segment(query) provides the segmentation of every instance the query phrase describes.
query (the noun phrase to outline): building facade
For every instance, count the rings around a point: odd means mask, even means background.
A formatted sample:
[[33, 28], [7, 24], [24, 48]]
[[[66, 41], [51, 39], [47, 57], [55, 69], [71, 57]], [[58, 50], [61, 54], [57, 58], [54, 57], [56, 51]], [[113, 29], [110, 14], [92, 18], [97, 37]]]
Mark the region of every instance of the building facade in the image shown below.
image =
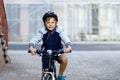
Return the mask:
[[5, 0], [5, 5], [8, 23], [9, 35], [9, 41], [28, 42], [37, 32], [43, 25], [42, 21], [42, 17], [45, 12], [49, 10], [55, 11], [57, 14], [59, 18], [59, 20], [58, 24], [63, 27], [66, 33], [70, 38], [73, 41], [97, 41], [110, 40], [117, 41], [115, 40], [120, 40], [120, 1], [118, 0], [103, 0], [99, 1], [95, 0], [71, 0], [33, 0]]

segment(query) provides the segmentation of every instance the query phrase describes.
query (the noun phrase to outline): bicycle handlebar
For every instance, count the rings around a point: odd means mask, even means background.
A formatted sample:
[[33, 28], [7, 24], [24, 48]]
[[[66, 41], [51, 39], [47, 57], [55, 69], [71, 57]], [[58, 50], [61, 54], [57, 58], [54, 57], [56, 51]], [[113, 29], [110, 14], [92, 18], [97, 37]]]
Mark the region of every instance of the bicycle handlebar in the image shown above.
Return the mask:
[[[53, 53], [60, 54], [64, 53], [64, 50], [63, 49], [57, 50], [43, 50], [37, 49], [36, 52], [38, 54], [44, 53], [42, 54], [47, 53], [50, 55]], [[30, 49], [29, 51], [28, 49], [28, 53], [31, 53]]]

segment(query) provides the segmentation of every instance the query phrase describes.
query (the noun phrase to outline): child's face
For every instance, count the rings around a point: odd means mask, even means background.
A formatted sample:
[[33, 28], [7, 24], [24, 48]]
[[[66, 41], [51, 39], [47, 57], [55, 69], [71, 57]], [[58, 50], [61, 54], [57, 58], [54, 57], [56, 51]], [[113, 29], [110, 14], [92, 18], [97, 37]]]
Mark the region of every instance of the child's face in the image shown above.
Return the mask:
[[49, 16], [45, 22], [45, 27], [46, 25], [47, 29], [51, 31], [54, 30], [55, 26], [56, 28], [57, 22], [54, 18], [50, 17]]

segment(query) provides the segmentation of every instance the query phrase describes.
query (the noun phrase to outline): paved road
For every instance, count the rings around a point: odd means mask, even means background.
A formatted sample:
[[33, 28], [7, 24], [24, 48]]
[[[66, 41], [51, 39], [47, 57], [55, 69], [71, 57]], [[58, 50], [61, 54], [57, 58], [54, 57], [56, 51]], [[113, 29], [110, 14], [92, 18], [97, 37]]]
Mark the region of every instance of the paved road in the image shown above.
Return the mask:
[[[66, 80], [120, 80], [120, 62], [120, 51], [87, 51], [73, 51], [72, 53], [68, 55], [69, 61], [68, 67], [67, 68], [65, 74], [67, 76]], [[41, 68], [41, 57], [37, 56], [38, 55], [32, 56], [32, 55], [27, 53], [27, 51], [15, 51], [10, 50], [8, 53], [12, 60], [12, 63], [7, 65], [6, 66], [1, 72], [0, 70], [0, 80], [40, 80]], [[59, 65], [57, 63], [57, 71]]]

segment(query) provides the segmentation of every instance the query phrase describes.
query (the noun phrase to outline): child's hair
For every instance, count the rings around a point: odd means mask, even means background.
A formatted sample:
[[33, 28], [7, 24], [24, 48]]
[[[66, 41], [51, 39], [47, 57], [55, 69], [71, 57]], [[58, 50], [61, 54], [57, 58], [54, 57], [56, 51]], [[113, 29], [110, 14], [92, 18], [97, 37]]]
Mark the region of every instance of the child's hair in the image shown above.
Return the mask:
[[58, 21], [58, 17], [57, 16], [54, 12], [50, 11], [49, 11], [44, 14], [42, 19], [45, 24], [45, 20], [46, 21], [48, 17], [52, 17], [55, 18], [56, 21]]

